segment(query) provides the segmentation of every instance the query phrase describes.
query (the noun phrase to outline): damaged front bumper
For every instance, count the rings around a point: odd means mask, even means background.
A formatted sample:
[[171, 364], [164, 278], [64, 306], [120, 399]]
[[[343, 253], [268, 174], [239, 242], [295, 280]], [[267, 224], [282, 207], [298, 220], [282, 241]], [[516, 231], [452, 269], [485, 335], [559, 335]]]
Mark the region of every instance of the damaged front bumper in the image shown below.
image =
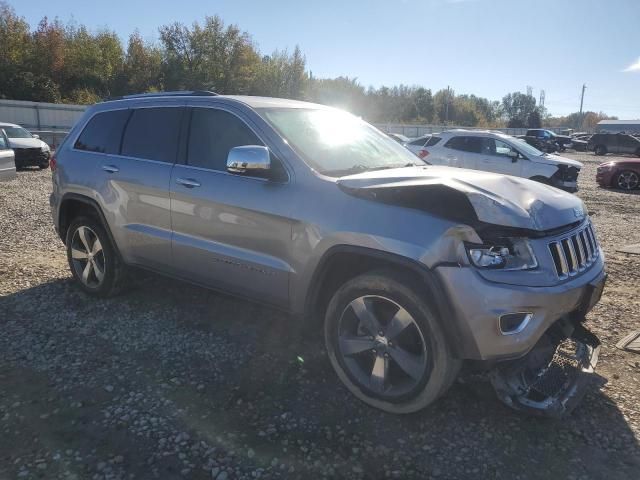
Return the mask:
[[553, 325], [541, 338], [531, 351], [520, 359], [499, 363], [490, 373], [491, 382], [500, 400], [512, 408], [536, 415], [540, 415], [558, 418], [571, 412], [581, 400], [595, 376], [594, 371], [598, 358], [600, 343], [596, 336], [585, 328], [580, 321], [565, 316]]

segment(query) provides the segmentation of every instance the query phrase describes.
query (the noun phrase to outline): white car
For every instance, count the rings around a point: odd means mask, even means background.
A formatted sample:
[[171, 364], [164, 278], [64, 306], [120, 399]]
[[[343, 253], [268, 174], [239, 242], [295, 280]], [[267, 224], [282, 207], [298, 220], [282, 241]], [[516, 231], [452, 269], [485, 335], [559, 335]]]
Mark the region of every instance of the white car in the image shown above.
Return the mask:
[[488, 131], [474, 131], [457, 129], [423, 137], [406, 146], [425, 161], [432, 164], [486, 171], [527, 178], [557, 187], [570, 192], [577, 192], [577, 178], [583, 163], [571, 159], [542, 152], [520, 139], [500, 133]]
[[17, 169], [26, 166], [37, 166], [42, 169], [49, 167], [49, 161], [51, 154], [50, 147], [37, 136], [30, 133], [29, 131], [18, 125], [9, 123], [0, 123], [0, 129], [4, 130], [9, 140], [9, 145], [13, 150], [15, 154], [15, 164]]
[[3, 129], [0, 127], [0, 181], [12, 180], [16, 175], [16, 171], [14, 159], [14, 153], [9, 145], [9, 141]]

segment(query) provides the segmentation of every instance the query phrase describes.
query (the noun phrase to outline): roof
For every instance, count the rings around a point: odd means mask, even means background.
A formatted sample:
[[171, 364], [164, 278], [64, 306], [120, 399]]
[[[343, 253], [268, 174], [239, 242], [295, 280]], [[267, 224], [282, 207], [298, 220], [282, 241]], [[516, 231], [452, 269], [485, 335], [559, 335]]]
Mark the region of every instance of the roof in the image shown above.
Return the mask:
[[244, 103], [253, 108], [330, 108], [324, 105], [296, 100], [278, 98], [254, 96], [228, 95], [221, 95], [216, 98], [226, 98]]
[[635, 119], [637, 120], [602, 120], [598, 122], [598, 125], [621, 125], [636, 124], [640, 124], [640, 119]]
[[11, 123], [6, 123], [0, 122], [0, 127], [20, 127], [19, 125]]

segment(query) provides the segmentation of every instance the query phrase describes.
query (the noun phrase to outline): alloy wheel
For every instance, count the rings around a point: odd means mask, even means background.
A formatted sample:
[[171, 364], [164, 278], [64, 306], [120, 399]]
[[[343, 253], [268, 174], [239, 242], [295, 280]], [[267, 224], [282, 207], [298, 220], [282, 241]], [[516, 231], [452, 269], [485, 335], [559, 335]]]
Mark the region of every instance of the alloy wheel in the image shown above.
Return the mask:
[[104, 252], [100, 240], [95, 232], [90, 228], [86, 226], [79, 226], [74, 233], [71, 242], [71, 252], [72, 264], [77, 277], [85, 285], [90, 288], [98, 288], [104, 280], [105, 270], [105, 261]]
[[407, 310], [389, 298], [371, 295], [358, 297], [350, 302], [344, 310], [339, 321], [338, 334], [338, 351], [343, 364], [351, 377], [363, 388], [384, 399], [392, 399], [406, 394], [412, 391], [423, 382], [428, 366], [428, 354], [425, 339], [417, 322]]
[[632, 190], [638, 187], [640, 183], [640, 178], [637, 173], [629, 171], [625, 171], [620, 173], [617, 177], [617, 182], [616, 180], [617, 185], [620, 189], [627, 190]]

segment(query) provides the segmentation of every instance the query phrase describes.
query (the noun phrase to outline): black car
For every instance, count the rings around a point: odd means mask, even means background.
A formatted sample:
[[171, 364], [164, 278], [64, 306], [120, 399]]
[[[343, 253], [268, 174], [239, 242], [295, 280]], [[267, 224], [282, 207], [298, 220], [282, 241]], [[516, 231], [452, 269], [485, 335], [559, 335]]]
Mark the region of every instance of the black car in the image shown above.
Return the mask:
[[[554, 144], [558, 151], [563, 151], [568, 148], [572, 148], [573, 144], [571, 137], [564, 135], [559, 135], [547, 129], [528, 129], [524, 139], [533, 146], [549, 153], [550, 146], [551, 148]], [[536, 142], [544, 148], [540, 149], [535, 143]]]
[[604, 155], [608, 153], [627, 154], [634, 154], [640, 156], [640, 139], [632, 135], [621, 133], [596, 133], [588, 140], [588, 150], [593, 151], [597, 155]]

